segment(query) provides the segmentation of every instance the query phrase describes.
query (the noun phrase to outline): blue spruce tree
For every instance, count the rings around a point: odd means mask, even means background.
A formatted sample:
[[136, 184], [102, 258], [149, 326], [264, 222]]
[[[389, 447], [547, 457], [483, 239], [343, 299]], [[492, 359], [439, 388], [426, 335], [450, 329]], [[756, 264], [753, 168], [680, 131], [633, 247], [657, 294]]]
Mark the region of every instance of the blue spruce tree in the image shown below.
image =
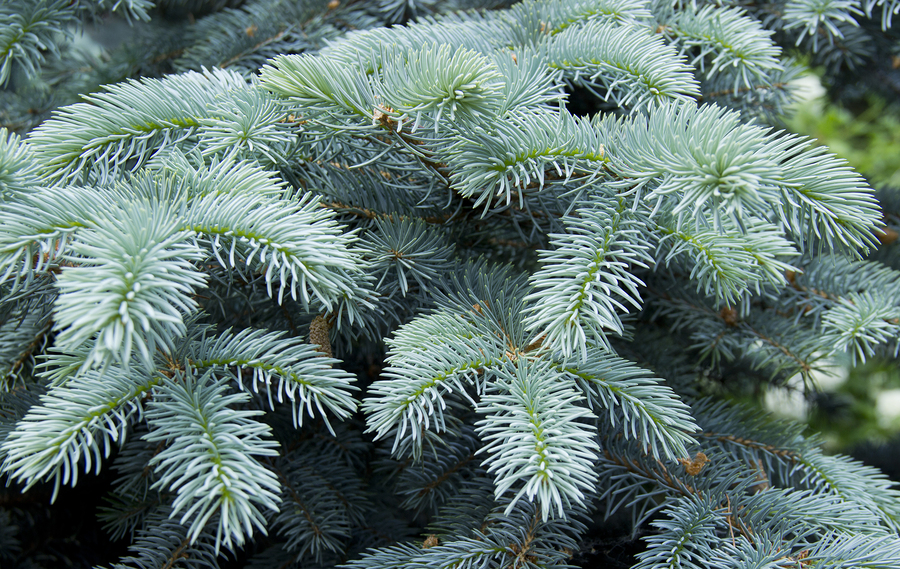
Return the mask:
[[[897, 96], [899, 0], [682, 1], [678, 0], [376, 0], [7, 0], [0, 9], [0, 472], [9, 486], [0, 496], [0, 564], [6, 567], [208, 568], [212, 567], [525, 568], [582, 565], [598, 531], [636, 549], [635, 568], [900, 567], [900, 494], [883, 474], [848, 457], [828, 455], [801, 424], [775, 419], [736, 399], [798, 377], [811, 393], [817, 371], [843, 352], [856, 362], [898, 356], [900, 329], [900, 199], [889, 188], [876, 194], [860, 175], [826, 149], [777, 126], [794, 97], [794, 79], [809, 66], [822, 66], [835, 97], [876, 90]], [[130, 544], [120, 559], [43, 547], [27, 533], [36, 530], [34, 510], [72, 494], [73, 487], [106, 494], [99, 515], [109, 538]], [[98, 54], [78, 50], [70, 41], [85, 25], [100, 29], [111, 16], [131, 25], [124, 44]]]

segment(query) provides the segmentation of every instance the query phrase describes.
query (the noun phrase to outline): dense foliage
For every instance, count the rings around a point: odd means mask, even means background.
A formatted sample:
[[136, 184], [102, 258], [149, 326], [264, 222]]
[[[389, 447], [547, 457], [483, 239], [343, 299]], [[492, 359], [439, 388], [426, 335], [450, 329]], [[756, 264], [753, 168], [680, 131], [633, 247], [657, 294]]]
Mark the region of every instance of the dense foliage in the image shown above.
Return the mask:
[[[779, 128], [804, 59], [824, 69], [833, 95], [846, 101], [900, 86], [897, 0], [705, 1], [592, 0], [307, 2], [296, 0], [10, 0], [0, 11], [0, 359], [0, 471], [10, 485], [0, 497], [0, 564], [19, 567], [107, 564], [113, 567], [545, 567], [589, 563], [593, 546], [631, 548], [609, 557], [640, 567], [900, 567], [900, 494], [883, 474], [848, 457], [827, 455], [816, 436], [737, 400], [798, 377], [811, 394], [817, 372], [840, 352], [857, 363], [898, 356], [900, 329], [900, 198], [888, 187], [879, 191], [828, 149]], [[92, 477], [112, 481], [99, 514], [109, 539], [131, 544], [120, 560], [33, 541], [42, 517], [30, 505], [101, 490]], [[124, 44], [98, 54], [71, 48], [69, 37], [84, 24], [100, 30], [115, 16], [133, 25]]]

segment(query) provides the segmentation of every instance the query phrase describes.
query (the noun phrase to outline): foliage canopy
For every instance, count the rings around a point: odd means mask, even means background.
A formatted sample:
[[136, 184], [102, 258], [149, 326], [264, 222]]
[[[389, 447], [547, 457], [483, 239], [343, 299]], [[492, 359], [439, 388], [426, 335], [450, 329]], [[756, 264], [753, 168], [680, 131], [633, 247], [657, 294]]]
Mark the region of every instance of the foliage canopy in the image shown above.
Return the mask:
[[[301, 0], [13, 0], [0, 9], [0, 220], [0, 470], [16, 493], [49, 488], [51, 501], [86, 474], [113, 471], [115, 481], [100, 515], [112, 538], [130, 538], [131, 552], [112, 567], [215, 567], [233, 554], [252, 567], [550, 567], [575, 563], [584, 536], [623, 512], [628, 533], [644, 535], [636, 567], [900, 567], [900, 494], [882, 473], [846, 457], [826, 455], [800, 425], [772, 418], [734, 399], [799, 375], [808, 390], [831, 355], [845, 352], [857, 362], [897, 356], [900, 349], [900, 259], [896, 244], [900, 201], [889, 187], [876, 194], [865, 179], [827, 149], [779, 127], [802, 65], [790, 55], [801, 51], [833, 79], [897, 77], [896, 0], [736, 1], [598, 0], [305, 2]], [[133, 38], [98, 57], [67, 48], [71, 29], [114, 13], [132, 23]], [[13, 515], [0, 509], [0, 560], [26, 567]]]

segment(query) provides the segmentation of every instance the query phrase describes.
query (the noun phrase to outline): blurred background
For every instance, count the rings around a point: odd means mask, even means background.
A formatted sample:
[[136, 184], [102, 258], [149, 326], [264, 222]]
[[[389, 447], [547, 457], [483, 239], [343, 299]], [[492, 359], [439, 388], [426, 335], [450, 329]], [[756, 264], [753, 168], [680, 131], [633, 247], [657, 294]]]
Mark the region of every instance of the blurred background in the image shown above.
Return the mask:
[[[883, 470], [894, 480], [900, 482], [900, 360], [883, 358], [871, 360], [854, 368], [848, 358], [835, 358], [828, 372], [817, 375], [818, 392], [810, 396], [804, 395], [803, 385], [798, 376], [787, 388], [769, 390], [764, 396], [766, 407], [775, 414], [807, 421], [811, 430], [821, 433], [828, 452], [849, 454]], [[848, 99], [842, 104], [830, 101], [818, 74], [814, 72], [802, 76], [797, 83], [798, 99], [784, 125], [789, 130], [815, 139], [846, 160], [879, 191], [879, 198], [897, 194], [900, 187], [900, 114], [897, 101], [888, 101], [872, 93], [860, 98]], [[882, 241], [897, 239], [897, 234], [889, 229]], [[900, 58], [894, 66], [900, 68]]]

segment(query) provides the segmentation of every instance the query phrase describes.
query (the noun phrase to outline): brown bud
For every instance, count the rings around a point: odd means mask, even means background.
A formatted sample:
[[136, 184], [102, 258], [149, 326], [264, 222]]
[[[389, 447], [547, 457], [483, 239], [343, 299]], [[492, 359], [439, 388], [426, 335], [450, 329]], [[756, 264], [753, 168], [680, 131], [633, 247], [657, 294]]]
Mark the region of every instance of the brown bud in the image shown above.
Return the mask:
[[884, 245], [888, 245], [892, 243], [897, 240], [898, 236], [898, 232], [894, 230], [889, 227], [884, 227], [881, 231], [876, 233], [876, 235], [880, 242]]
[[434, 534], [430, 534], [424, 541], [422, 547], [424, 549], [426, 549], [440, 545], [439, 544], [439, 538]]
[[678, 462], [684, 466], [687, 474], [691, 476], [695, 476], [699, 474], [706, 464], [710, 462], [707, 456], [702, 452], [697, 452], [693, 460], [689, 459], [679, 458]]
[[725, 322], [727, 326], [732, 327], [737, 326], [738, 322], [738, 312], [734, 308], [728, 307], [724, 307], [720, 312], [720, 316]]
[[318, 351], [332, 358], [332, 351], [329, 336], [329, 332], [331, 325], [323, 315], [319, 315], [314, 318], [310, 325], [309, 339], [309, 343], [318, 346]]

